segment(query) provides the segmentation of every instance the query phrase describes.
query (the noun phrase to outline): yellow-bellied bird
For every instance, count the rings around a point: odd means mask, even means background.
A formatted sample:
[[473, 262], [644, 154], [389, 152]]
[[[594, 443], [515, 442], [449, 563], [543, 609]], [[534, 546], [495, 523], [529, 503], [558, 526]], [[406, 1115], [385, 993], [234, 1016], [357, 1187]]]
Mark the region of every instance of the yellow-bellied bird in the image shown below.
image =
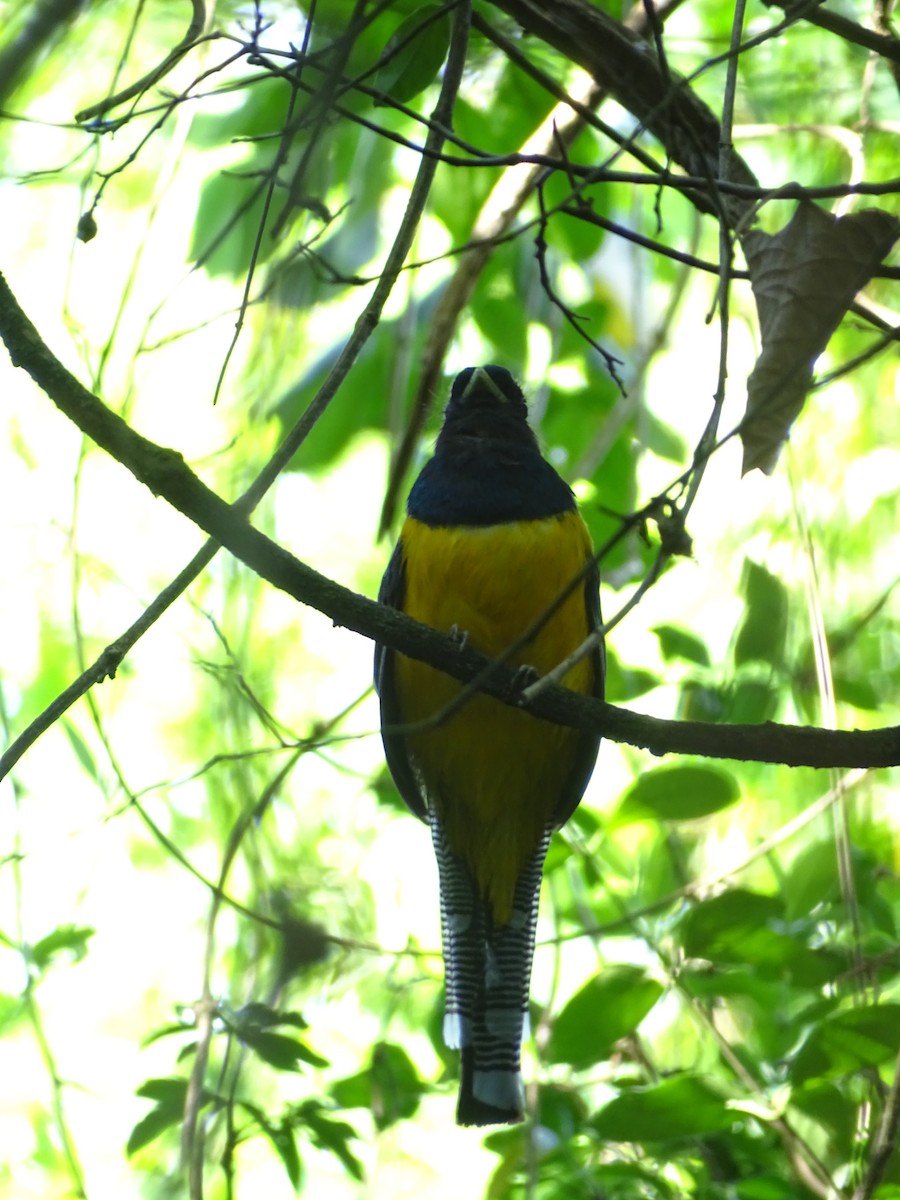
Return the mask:
[[[431, 667], [381, 646], [376, 649], [375, 676], [381, 704], [382, 734], [389, 769], [407, 806], [430, 825], [439, 871], [446, 996], [445, 1042], [462, 1053], [457, 1122], [466, 1126], [521, 1121], [524, 1109], [521, 1063], [542, 868], [551, 833], [571, 816], [582, 796], [595, 762], [600, 737], [541, 720], [480, 693], [470, 697], [445, 719], [436, 718], [459, 694], [460, 684]], [[409, 492], [406, 521], [380, 588], [378, 599], [439, 630], [465, 636], [468, 645], [491, 657], [499, 656], [537, 621], [537, 631], [506, 661], [545, 674], [569, 656], [601, 622], [597, 571], [589, 535], [569, 487], [542, 456], [528, 421], [525, 397], [507, 370], [491, 365], [466, 369], [455, 379], [434, 453]], [[570, 669], [561, 682], [575, 691], [601, 697], [604, 678], [603, 648], [602, 643]], [[551, 607], [574, 580], [577, 584], [557, 608]], [[404, 727], [424, 723], [418, 732], [404, 732]]]

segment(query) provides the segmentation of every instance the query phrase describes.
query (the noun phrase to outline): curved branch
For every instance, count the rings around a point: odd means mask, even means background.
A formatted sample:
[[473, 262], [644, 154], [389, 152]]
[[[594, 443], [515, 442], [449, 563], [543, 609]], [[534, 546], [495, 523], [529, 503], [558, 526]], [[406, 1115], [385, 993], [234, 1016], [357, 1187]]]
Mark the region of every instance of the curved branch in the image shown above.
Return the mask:
[[[558, 0], [550, 6], [542, 0], [493, 0], [494, 5], [514, 18], [529, 33], [537, 36], [584, 69], [662, 143], [670, 157], [689, 174], [711, 181], [719, 178], [720, 126], [716, 116], [690, 88], [686, 81], [670, 74], [640, 37], [588, 0]], [[747, 185], [757, 185], [753, 171], [735, 152], [729, 156], [729, 179]], [[709, 214], [719, 210], [708, 193], [690, 191], [689, 197], [698, 209]], [[745, 209], [744, 201], [734, 199], [727, 205], [732, 225], [737, 223]]]
[[[171, 504], [274, 586], [330, 617], [334, 622], [442, 670], [457, 680], [468, 682], [483, 673], [481, 689], [507, 704], [522, 703], [515, 669], [488, 660], [437, 631], [339, 585], [305, 565], [252, 526], [235, 506], [228, 505], [190, 470], [178, 452], [146, 440], [79, 383], [45, 345], [0, 274], [0, 333], [14, 365], [23, 368], [63, 413], [153, 492]], [[900, 727], [849, 732], [766, 723], [759, 725], [717, 725], [652, 718], [553, 686], [541, 692], [524, 707], [536, 716], [570, 727], [599, 730], [605, 737], [643, 748], [656, 755], [674, 752], [798, 766], [829, 767], [879, 767], [900, 765]]]
[[826, 30], [851, 43], [862, 47], [896, 64], [900, 64], [900, 41], [889, 32], [885, 33], [872, 30], [849, 18], [825, 8], [822, 3], [812, 6], [799, 0], [761, 0], [766, 7], [779, 7], [789, 16], [795, 16]]
[[205, 0], [192, 0], [192, 16], [187, 30], [180, 41], [158, 65], [138, 80], [117, 93], [102, 100], [76, 113], [76, 121], [80, 123], [102, 116], [110, 110], [141, 94], [161, 81], [194, 46], [202, 33], [206, 18]]

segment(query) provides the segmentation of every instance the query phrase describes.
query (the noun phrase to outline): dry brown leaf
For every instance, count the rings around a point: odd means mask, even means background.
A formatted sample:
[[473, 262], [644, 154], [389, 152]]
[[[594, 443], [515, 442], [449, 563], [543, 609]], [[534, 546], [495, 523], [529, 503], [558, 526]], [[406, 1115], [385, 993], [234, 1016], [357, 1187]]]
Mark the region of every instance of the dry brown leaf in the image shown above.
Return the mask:
[[756, 230], [748, 232], [742, 240], [760, 321], [762, 351], [749, 378], [746, 414], [741, 430], [744, 474], [755, 468], [770, 473], [792, 425], [802, 408], [812, 375], [812, 367], [853, 300], [900, 235], [900, 221], [881, 210], [871, 209], [836, 218], [809, 201], [801, 201], [789, 224], [773, 236]]

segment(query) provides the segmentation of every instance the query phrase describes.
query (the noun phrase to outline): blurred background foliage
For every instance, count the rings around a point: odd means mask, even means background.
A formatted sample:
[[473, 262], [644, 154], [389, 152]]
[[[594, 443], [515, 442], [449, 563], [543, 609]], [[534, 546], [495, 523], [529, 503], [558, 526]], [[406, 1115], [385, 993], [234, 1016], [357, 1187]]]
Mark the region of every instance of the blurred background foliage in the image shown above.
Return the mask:
[[[0, 1196], [391, 1196], [786, 1198], [900, 1196], [896, 1138], [900, 997], [896, 772], [826, 772], [737, 763], [658, 762], [627, 746], [605, 745], [584, 803], [549, 852], [525, 1067], [531, 1123], [483, 1134], [453, 1126], [456, 1063], [439, 1039], [442, 998], [436, 880], [426, 833], [402, 808], [382, 762], [367, 643], [296, 605], [220, 554], [105, 682], [51, 727], [0, 785]], [[541, 77], [583, 93], [581, 71], [486, 0], [479, 0], [452, 128], [403, 273], [334, 399], [257, 511], [258, 524], [316, 569], [373, 596], [390, 547], [376, 532], [389, 478], [400, 495], [428, 453], [450, 377], [470, 363], [501, 362], [522, 379], [545, 452], [574, 485], [599, 548], [607, 618], [639, 597], [610, 636], [609, 699], [650, 714], [713, 722], [792, 721], [854, 729], [897, 724], [900, 684], [897, 353], [896, 268], [872, 280], [865, 297], [883, 325], [849, 314], [816, 365], [816, 385], [774, 474], [741, 476], [737, 439], [725, 439], [706, 465], [687, 526], [694, 554], [673, 558], [652, 588], [662, 513], [650, 504], [689, 470], [719, 385], [718, 227], [677, 190], [598, 176], [575, 195], [567, 163], [643, 169], [602, 130], [584, 126], [563, 150], [547, 118], [569, 119]], [[176, 447], [224, 497], [237, 497], [314, 400], [372, 293], [410, 194], [450, 38], [452, 4], [217, 2], [202, 37], [132, 97], [83, 114], [162, 64], [187, 30], [191, 4], [0, 2], [2, 270], [44, 338], [74, 372], [147, 436]], [[34, 388], [4, 361], [0, 484], [3, 536], [0, 708], [7, 744], [140, 613], [201, 545], [201, 536], [73, 431]], [[831, 30], [750, 3], [738, 71], [733, 141], [766, 187], [885, 183], [879, 206], [897, 212], [897, 65]], [[719, 115], [735, 6], [692, 0], [664, 6], [666, 60]], [[477, 265], [410, 461], [396, 460], [445, 297], [493, 220], [493, 243]], [[722, 435], [738, 425], [759, 336], [748, 283], [731, 279]], [[508, 158], [538, 136], [557, 163], [534, 190]], [[844, 0], [837, 15], [890, 37], [889, 4]], [[626, 141], [636, 122], [609, 99], [595, 111]], [[758, 215], [770, 231], [787, 223], [794, 203], [774, 198]], [[872, 202], [835, 195], [820, 202], [840, 214]], [[521, 189], [520, 211], [499, 220], [498, 200]], [[664, 162], [658, 143], [638, 129], [633, 144]]]

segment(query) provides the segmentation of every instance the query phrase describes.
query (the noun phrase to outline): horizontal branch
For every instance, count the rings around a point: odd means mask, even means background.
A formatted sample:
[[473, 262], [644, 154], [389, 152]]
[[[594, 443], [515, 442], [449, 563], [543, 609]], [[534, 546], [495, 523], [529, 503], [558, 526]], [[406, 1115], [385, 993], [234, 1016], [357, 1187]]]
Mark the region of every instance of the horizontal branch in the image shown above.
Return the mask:
[[849, 42], [858, 45], [895, 63], [900, 64], [900, 40], [893, 36], [877, 32], [821, 5], [812, 6], [799, 0], [761, 0], [766, 7], [779, 7], [790, 17], [801, 19], [829, 31]]
[[[517, 673], [512, 668], [493, 662], [433, 629], [343, 587], [305, 565], [251, 525], [245, 517], [205, 485], [189, 468], [180, 453], [145, 439], [78, 382], [45, 345], [0, 274], [0, 333], [14, 365], [23, 368], [63, 413], [153, 492], [167, 501], [267, 581], [346, 628], [434, 666], [463, 683], [479, 678], [479, 688], [504, 702], [515, 704], [521, 699]], [[649, 750], [653, 755], [676, 753], [813, 767], [882, 767], [900, 764], [900, 728], [848, 732], [765, 723], [760, 725], [716, 725], [653, 718], [551, 686], [522, 706], [535, 715], [574, 728], [599, 730], [606, 738]]]

